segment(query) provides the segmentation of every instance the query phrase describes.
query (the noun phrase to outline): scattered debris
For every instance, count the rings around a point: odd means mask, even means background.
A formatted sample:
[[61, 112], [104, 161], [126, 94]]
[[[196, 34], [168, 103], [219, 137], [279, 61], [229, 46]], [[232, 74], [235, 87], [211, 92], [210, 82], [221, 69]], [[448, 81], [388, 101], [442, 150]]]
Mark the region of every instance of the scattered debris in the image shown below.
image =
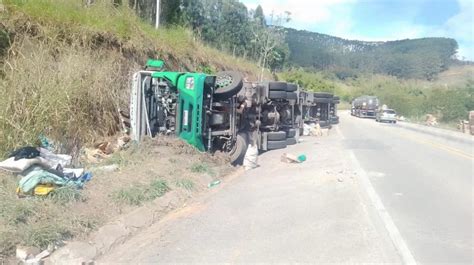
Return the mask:
[[120, 150], [127, 148], [131, 138], [127, 135], [123, 135], [112, 141], [104, 141], [96, 143], [93, 148], [84, 148], [82, 157], [86, 162], [95, 164], [99, 163], [105, 159], [110, 157], [114, 153]]
[[429, 126], [437, 126], [438, 124], [437, 119], [434, 115], [430, 114], [427, 114], [426, 117], [425, 124]]
[[111, 172], [114, 172], [119, 170], [119, 165], [117, 164], [112, 164], [110, 165], [101, 166], [92, 168], [90, 169], [94, 171]]
[[398, 116], [395, 118], [399, 121], [404, 121], [407, 119], [403, 116]]
[[222, 182], [219, 180], [216, 180], [212, 181], [212, 182], [208, 184], [208, 188], [211, 188], [216, 186], [220, 184]]
[[64, 154], [55, 154], [49, 150], [44, 148], [27, 146], [14, 151], [9, 158], [0, 163], [0, 169], [16, 173], [22, 176], [16, 191], [21, 198], [27, 195], [38, 195], [43, 196], [47, 195], [58, 187], [67, 186], [71, 186], [77, 188], [82, 188], [85, 182], [89, 181], [92, 175], [81, 168], [65, 168], [72, 162], [72, 157]]
[[29, 159], [34, 158], [40, 156], [40, 151], [35, 147], [27, 146], [16, 150], [9, 154], [10, 159], [12, 156], [14, 159], [14, 161], [16, 161], [23, 158], [27, 158]]
[[247, 170], [253, 169], [257, 167], [258, 167], [258, 149], [257, 145], [251, 146], [253, 145], [249, 145], [246, 152], [243, 163], [244, 169]]
[[324, 129], [318, 124], [320, 123], [312, 123], [310, 124], [304, 124], [303, 129], [303, 135], [306, 136], [312, 136], [321, 137], [325, 135], [328, 136], [329, 134], [330, 128], [324, 128]]
[[29, 259], [33, 258], [40, 253], [41, 250], [40, 249], [36, 247], [33, 247], [23, 246], [20, 245], [16, 247], [16, 258], [24, 262]]
[[465, 120], [460, 120], [458, 126], [457, 125], [458, 130], [459, 130], [463, 133], [469, 134], [471, 133], [469, 121]]
[[306, 161], [306, 155], [302, 154], [298, 156], [292, 154], [284, 153], [283, 153], [281, 157], [281, 161], [287, 163], [301, 163], [305, 161]]

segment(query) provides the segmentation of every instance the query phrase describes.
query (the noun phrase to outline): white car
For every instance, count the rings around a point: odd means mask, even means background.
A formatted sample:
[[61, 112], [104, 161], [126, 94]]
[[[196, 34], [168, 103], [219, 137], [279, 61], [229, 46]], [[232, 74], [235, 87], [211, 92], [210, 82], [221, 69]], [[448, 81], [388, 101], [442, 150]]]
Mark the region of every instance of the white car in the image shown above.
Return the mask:
[[390, 123], [396, 123], [396, 112], [392, 109], [385, 109], [377, 112], [376, 117], [376, 122], [382, 122], [386, 121]]

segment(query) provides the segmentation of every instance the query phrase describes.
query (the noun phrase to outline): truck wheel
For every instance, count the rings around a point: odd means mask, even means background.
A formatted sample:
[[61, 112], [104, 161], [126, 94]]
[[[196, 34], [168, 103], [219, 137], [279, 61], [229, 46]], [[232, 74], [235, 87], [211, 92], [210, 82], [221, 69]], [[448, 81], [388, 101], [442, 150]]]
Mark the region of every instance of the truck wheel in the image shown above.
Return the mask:
[[285, 148], [287, 147], [287, 143], [286, 138], [285, 140], [275, 141], [267, 141], [267, 150], [272, 150]]
[[286, 99], [287, 96], [287, 92], [285, 91], [269, 91], [269, 98], [272, 99]]
[[287, 138], [291, 138], [296, 136], [296, 129], [289, 129], [287, 133]]
[[236, 135], [236, 140], [234, 144], [234, 145], [229, 153], [231, 164], [235, 166], [236, 165], [241, 165], [242, 163], [248, 147], [248, 138], [246, 134], [240, 133]]
[[268, 132], [267, 135], [267, 140], [270, 141], [279, 141], [284, 140], [288, 137], [287, 136], [286, 132], [282, 131], [278, 131], [276, 132]]
[[298, 98], [297, 93], [293, 92], [287, 92], [286, 94], [286, 98], [289, 100], [296, 100]]
[[293, 145], [297, 144], [297, 142], [296, 138], [292, 137], [293, 138], [287, 138], [286, 140], [286, 144], [289, 145]]
[[297, 91], [298, 87], [297, 85], [292, 83], [288, 83], [287, 86], [287, 87], [286, 91], [288, 92], [292, 92]]
[[281, 82], [273, 81], [268, 83], [269, 89], [271, 91], [287, 91], [287, 83], [285, 82]]
[[217, 73], [216, 78], [216, 88], [214, 92], [214, 96], [218, 99], [226, 99], [231, 97], [235, 95], [242, 89], [243, 85], [243, 79], [241, 74], [237, 72], [231, 71], [225, 71]]

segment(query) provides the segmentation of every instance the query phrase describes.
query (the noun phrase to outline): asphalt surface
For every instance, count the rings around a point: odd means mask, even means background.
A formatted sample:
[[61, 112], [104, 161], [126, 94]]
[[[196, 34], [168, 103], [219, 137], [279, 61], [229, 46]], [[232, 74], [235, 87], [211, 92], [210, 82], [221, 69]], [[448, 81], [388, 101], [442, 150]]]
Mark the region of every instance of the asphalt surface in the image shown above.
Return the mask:
[[[259, 158], [260, 167], [230, 181], [226, 179], [206, 197], [173, 213], [160, 222], [141, 232], [100, 259], [98, 263], [116, 264], [121, 263], [133, 264], [140, 263], [279, 263], [400, 263], [400, 258], [383, 225], [378, 221], [359, 178], [345, 152], [341, 134], [332, 129], [330, 135], [320, 138], [306, 137], [302, 143], [262, 154]], [[300, 164], [290, 164], [279, 161], [284, 152], [296, 154], [306, 154], [308, 160]]]
[[[473, 208], [472, 178], [473, 174], [473, 145], [445, 139], [406, 129], [396, 124], [381, 124], [371, 120], [352, 117], [347, 113], [340, 113], [341, 124], [332, 129], [330, 135], [321, 138], [307, 137], [300, 144], [284, 149], [265, 153], [259, 157], [260, 167], [232, 180], [225, 180], [207, 196], [171, 214], [159, 222], [140, 232], [99, 259], [98, 264], [177, 263], [357, 263], [398, 263], [414, 261], [419, 264], [472, 264]], [[287, 164], [279, 161], [283, 152], [307, 155], [308, 160], [301, 164]]]
[[416, 262], [420, 264], [440, 263], [445, 264], [452, 264], [456, 263], [473, 264], [473, 184], [473, 148], [472, 144], [457, 142], [405, 129], [395, 124], [381, 124], [369, 119], [361, 119], [342, 113], [339, 128], [343, 135], [344, 148], [353, 152], [360, 164], [368, 174], [371, 183], [394, 222]]

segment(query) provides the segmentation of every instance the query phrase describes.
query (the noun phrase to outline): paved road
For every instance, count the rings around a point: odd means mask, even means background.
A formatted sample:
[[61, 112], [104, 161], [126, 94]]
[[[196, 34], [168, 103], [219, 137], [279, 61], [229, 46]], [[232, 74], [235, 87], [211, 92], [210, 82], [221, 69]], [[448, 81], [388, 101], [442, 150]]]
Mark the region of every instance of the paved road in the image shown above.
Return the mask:
[[[263, 154], [259, 158], [260, 167], [245, 174], [231, 181], [227, 180], [211, 195], [172, 214], [157, 224], [143, 231], [99, 260], [100, 263], [220, 263], [293, 263], [297, 262], [316, 263], [399, 263], [400, 259], [384, 227], [377, 220], [377, 216], [371, 208], [371, 202], [366, 199], [365, 191], [359, 180], [359, 175], [352, 170], [353, 166], [345, 153], [341, 136], [333, 130], [330, 135], [322, 138], [306, 137], [302, 143], [283, 150], [277, 150]], [[289, 164], [279, 161], [283, 151], [296, 154], [305, 153], [309, 159], [301, 164]]]
[[[407, 253], [419, 264], [439, 263], [444, 264], [462, 263], [472, 264], [473, 205], [472, 176], [472, 146], [440, 139], [390, 124], [379, 124], [372, 120], [351, 117], [347, 114], [341, 114], [341, 124], [331, 131], [330, 136], [320, 138], [304, 137], [304, 142], [286, 149], [268, 152], [259, 157], [261, 167], [251, 171], [238, 178], [223, 183], [214, 193], [170, 215], [162, 221], [139, 233], [101, 258], [98, 263], [222, 263], [259, 262], [274, 263], [278, 262], [341, 263], [399, 263], [406, 259]], [[282, 152], [305, 153], [309, 160], [302, 164], [286, 164], [279, 161]]]
[[396, 125], [390, 124], [381, 124], [369, 119], [359, 119], [346, 114], [341, 114], [341, 123], [339, 128], [344, 137], [344, 148], [352, 150], [362, 167], [368, 172], [369, 178], [375, 190], [399, 231], [412, 255], [417, 263], [442, 263], [446, 264], [459, 263], [473, 264], [473, 215], [473, 146], [469, 144], [450, 141], [407, 130]]

